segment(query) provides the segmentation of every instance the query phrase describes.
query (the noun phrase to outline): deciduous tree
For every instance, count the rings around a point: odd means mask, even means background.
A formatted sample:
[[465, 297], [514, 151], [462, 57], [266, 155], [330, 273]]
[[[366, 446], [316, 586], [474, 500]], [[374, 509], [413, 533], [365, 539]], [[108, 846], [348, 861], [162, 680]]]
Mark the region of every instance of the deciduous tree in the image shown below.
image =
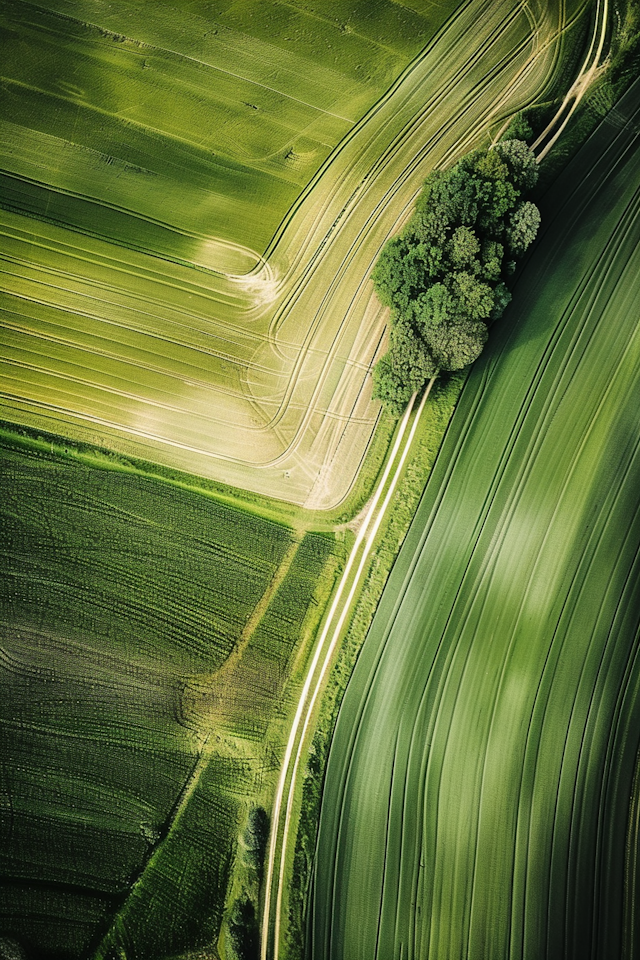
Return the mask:
[[487, 324], [501, 316], [511, 296], [504, 280], [513, 272], [516, 257], [521, 256], [534, 239], [541, 219], [536, 206], [522, 197], [536, 183], [538, 171], [534, 155], [525, 142], [515, 138], [500, 141], [492, 148], [470, 152], [447, 171], [433, 171], [426, 179], [411, 220], [400, 235], [388, 241], [379, 257], [372, 275], [380, 301], [391, 309], [389, 351], [377, 364], [374, 373], [374, 395], [398, 414], [414, 392], [439, 371], [457, 370], [477, 359], [487, 339]]

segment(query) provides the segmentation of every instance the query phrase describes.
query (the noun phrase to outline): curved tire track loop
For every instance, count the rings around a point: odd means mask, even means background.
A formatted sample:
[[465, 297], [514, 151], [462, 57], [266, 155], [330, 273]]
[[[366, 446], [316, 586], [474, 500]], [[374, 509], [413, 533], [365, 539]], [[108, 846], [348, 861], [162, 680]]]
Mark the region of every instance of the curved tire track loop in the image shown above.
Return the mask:
[[[419, 406], [386, 496], [379, 509], [377, 517], [373, 519], [381, 495], [405, 432], [416, 398], [414, 393], [405, 412], [390, 456], [350, 555], [316, 647], [316, 651], [299, 700], [282, 767], [273, 809], [265, 890], [265, 903], [262, 921], [261, 960], [268, 960], [269, 954], [272, 901], [272, 887], [275, 881], [275, 912], [272, 959], [278, 960], [279, 952], [284, 875], [286, 866], [287, 842], [293, 810], [296, 779], [314, 708], [327, 673], [352, 600], [359, 585], [366, 561], [398, 480], [425, 404], [434, 383], [431, 379]], [[546, 140], [545, 146], [536, 158], [539, 163], [551, 148], [565, 127], [583, 95], [598, 66], [605, 40], [609, 0], [598, 0], [593, 37], [586, 58], [576, 79], [553, 119], [534, 145], [533, 150]], [[321, 654], [357, 555], [362, 546], [362, 555], [349, 592], [335, 626], [303, 722], [302, 716]], [[282, 811], [282, 804], [287, 780], [289, 784], [277, 878], [275, 874], [275, 862]], [[413, 198], [398, 219], [402, 223], [413, 204]], [[560, 128], [550, 140], [546, 139], [558, 123]], [[295, 749], [295, 757], [289, 780], [289, 769]], [[385, 156], [392, 155], [393, 144]], [[353, 256], [353, 245], [348, 255]]]

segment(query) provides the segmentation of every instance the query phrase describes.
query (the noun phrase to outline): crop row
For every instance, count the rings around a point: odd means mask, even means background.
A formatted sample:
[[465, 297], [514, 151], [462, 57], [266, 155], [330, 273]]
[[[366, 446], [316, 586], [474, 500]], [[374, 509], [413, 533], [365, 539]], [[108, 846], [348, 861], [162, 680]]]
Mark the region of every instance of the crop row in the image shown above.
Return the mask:
[[334, 538], [311, 534], [307, 534], [300, 545], [288, 573], [252, 637], [251, 650], [259, 651], [278, 662], [280, 669], [286, 672], [290, 655], [298, 639], [321, 574], [329, 557], [335, 548]]
[[[7, 749], [4, 786], [11, 803], [11, 830], [3, 839], [0, 862], [11, 893], [0, 913], [0, 928], [37, 952], [60, 945], [65, 955], [80, 956], [130, 890], [130, 886], [169, 828], [180, 793], [192, 775], [204, 734], [183, 711], [183, 688], [191, 677], [211, 678], [225, 661], [291, 545], [291, 533], [286, 527], [231, 509], [205, 497], [128, 474], [94, 468], [7, 442], [2, 450], [1, 498], [3, 582], [1, 590], [0, 723]], [[202, 808], [183, 843], [188, 847], [194, 887], [210, 887], [213, 923], [219, 920], [233, 835], [240, 770], [214, 758], [210, 781], [202, 779]], [[182, 861], [171, 859], [169, 846], [160, 886], [168, 890]], [[194, 892], [185, 878], [183, 912]], [[193, 845], [206, 820], [207, 830], [197, 851]], [[165, 910], [168, 894], [158, 894], [157, 910]], [[186, 824], [198, 813], [198, 791]]]
[[[277, 3], [254, 4], [226, 24], [224, 10], [217, 11], [215, 21], [184, 10], [177, 22], [170, 5], [157, 3], [150, 18], [126, 1], [96, 10], [95, 4], [48, 3], [39, 5], [6, 3], [4, 15], [8, 31], [18, 34], [21, 42], [7, 45], [4, 69], [7, 114], [18, 135], [18, 145], [10, 136], [4, 160], [15, 173], [45, 179], [56, 187], [115, 203], [148, 219], [149, 229], [139, 225], [144, 242], [161, 241], [160, 252], [176, 250], [171, 239], [151, 229], [155, 220], [207, 236], [214, 220], [217, 234], [261, 249], [298, 193], [328, 153], [417, 48], [425, 20], [406, 11], [404, 19], [413, 18], [417, 30], [397, 44], [393, 34], [385, 36], [384, 51], [365, 35], [342, 29], [332, 18], [311, 16], [303, 6], [282, 20]], [[385, 18], [396, 32], [401, 25], [389, 2], [370, 19], [375, 32]], [[298, 23], [301, 28], [294, 48], [286, 35]], [[369, 60], [366, 73], [356, 70], [360, 57]], [[255, 30], [260, 20], [269, 27], [266, 36]], [[119, 240], [130, 238], [125, 220]], [[322, 63], [331, 47], [341, 49]], [[177, 236], [178, 254], [185, 249]]]
[[103, 927], [117, 902], [108, 897], [101, 897], [94, 894], [70, 893], [61, 893], [54, 888], [34, 888], [26, 884], [13, 883], [0, 885], [1, 897], [0, 917], [10, 917], [13, 938], [38, 956], [38, 944], [47, 942], [53, 955], [87, 956], [96, 928]]
[[[13, 826], [0, 858], [12, 890], [11, 912], [0, 912], [0, 928], [26, 944], [62, 943], [66, 952], [79, 957], [109, 917], [114, 917], [104, 948], [126, 945], [127, 956], [159, 955], [159, 944], [179, 950], [211, 938], [219, 926], [236, 839], [239, 798], [271, 772], [272, 755], [248, 762], [231, 760], [222, 745], [197, 758], [204, 739], [230, 735], [252, 753], [281, 707], [281, 696], [291, 670], [290, 659], [303, 630], [308, 641], [313, 598], [335, 544], [332, 538], [308, 533], [297, 547], [286, 528], [157, 481], [94, 468], [6, 441], [3, 450], [1, 514], [4, 531], [0, 677], [2, 688], [0, 723], [9, 745], [5, 787], [11, 797]], [[219, 670], [289, 551], [294, 557], [266, 609], [231, 680]], [[185, 702], [187, 684], [206, 697], [200, 713]], [[77, 897], [88, 905], [76, 923], [69, 919]], [[47, 939], [46, 922], [56, 934]]]
[[626, 835], [640, 733], [637, 697], [640, 684], [638, 576], [640, 533], [640, 424], [636, 399], [640, 376], [640, 334], [636, 320], [640, 295], [640, 81], [616, 108], [616, 124], [604, 122], [541, 204], [547, 231], [517, 281], [513, 299], [491, 349], [469, 378], [425, 494], [369, 633], [342, 704], [324, 785], [308, 951], [313, 958], [466, 956], [574, 958], [621, 955]]
[[135, 478], [6, 450], [3, 469], [4, 576], [2, 590], [6, 618], [15, 626], [34, 625], [48, 632], [109, 642], [126, 653], [164, 662], [164, 670], [187, 671], [218, 666], [228, 654], [269, 583], [289, 544], [288, 529], [232, 511], [225, 507], [149, 481], [136, 487]]
[[207, 764], [184, 810], [177, 818], [165, 841], [157, 848], [132, 892], [116, 916], [103, 942], [95, 955], [97, 960], [111, 956], [117, 949], [123, 949], [132, 960], [176, 955], [186, 950], [210, 944], [215, 940], [220, 926], [229, 872], [237, 838], [238, 802], [233, 793], [246, 785], [246, 771], [240, 762], [213, 757]]
[[[27, 259], [40, 260], [43, 251], [17, 254], [9, 270], [5, 416], [31, 426], [60, 423], [66, 433], [85, 441], [107, 436], [118, 448], [178, 467], [314, 507], [332, 506], [348, 492], [377, 420], [365, 380], [384, 331], [384, 315], [373, 302], [368, 276], [382, 244], [404, 217], [425, 174], [483, 138], [492, 124], [547, 85], [556, 67], [554, 52], [565, 12], [550, 8], [533, 27], [520, 5], [473, 0], [457, 7], [444, 27], [448, 6], [426, 16], [414, 42], [425, 46], [374, 105], [347, 133], [327, 158], [312, 180], [309, 168], [302, 194], [280, 208], [283, 218], [268, 248], [269, 264], [247, 274], [247, 250], [225, 253], [227, 219], [251, 230], [250, 246], [260, 248], [250, 213], [233, 216], [233, 203], [219, 211], [188, 199], [180, 207], [207, 218], [215, 233], [192, 260], [223, 272], [236, 253], [245, 260], [242, 279], [217, 276], [212, 295], [219, 298], [207, 315], [197, 302], [196, 316], [163, 316], [164, 283], [155, 294], [147, 287], [137, 296], [100, 283], [108, 243], [98, 259], [83, 266], [91, 281], [82, 286], [67, 265], [45, 271]], [[98, 60], [114, 71], [113, 84], [105, 88], [105, 139], [121, 83], [113, 58], [122, 57], [122, 77], [131, 76], [131, 61], [154, 55], [162, 33], [172, 70], [182, 63], [183, 37], [169, 39], [162, 4], [156, 27], [132, 19], [141, 36], [114, 27], [127, 5], [117, 4], [99, 38], [91, 25], [65, 19], [77, 90], [56, 91], [61, 112], [60, 129], [77, 120], [79, 130], [94, 129], [87, 116]], [[50, 179], [51, 194], [41, 192], [49, 174], [38, 172], [17, 148], [13, 206], [62, 216], [65, 190], [76, 228], [84, 230], [92, 215], [77, 198], [90, 193], [91, 176], [85, 169], [74, 188], [74, 164], [56, 162], [70, 182]], [[368, 14], [343, 11], [362, 25], [361, 37], [342, 30], [348, 47], [376, 33], [376, 17], [391, 21], [401, 13], [384, 3]], [[138, 246], [133, 218], [128, 242], [125, 211], [135, 212], [136, 206], [124, 198], [105, 219], [124, 241]], [[42, 44], [49, 29], [52, 50], [61, 42], [58, 17], [44, 18], [40, 27], [32, 23], [29, 43]], [[281, 46], [281, 5], [263, 4], [247, 34], [273, 17], [274, 45]], [[149, 133], [128, 100], [122, 117], [132, 141]], [[261, 185], [241, 192], [266, 223], [267, 196]], [[133, 171], [118, 170], [118, 185], [135, 176], [143, 197], [146, 165], [132, 154]], [[55, 234], [53, 225], [12, 216], [25, 234]], [[386, 66], [390, 37], [365, 74], [390, 77]], [[48, 75], [19, 88], [26, 101], [48, 87]], [[323, 111], [332, 123], [353, 94], [350, 89]], [[208, 58], [189, 55], [187, 73], [208, 74]], [[162, 187], [160, 170], [155, 185], [167, 211], [174, 206], [174, 195]], [[29, 151], [47, 157], [52, 143], [38, 146], [36, 137]], [[135, 81], [143, 94], [149, 81], [141, 66]], [[179, 283], [186, 290], [195, 272], [184, 267]], [[185, 146], [177, 130], [166, 155]], [[174, 83], [167, 100], [185, 95], [186, 88]], [[306, 17], [303, 6], [288, 14], [292, 23]], [[45, 74], [53, 51], [48, 47], [40, 69]], [[306, 49], [310, 38], [301, 28], [300, 49]], [[153, 258], [149, 257], [142, 274], [151, 276]], [[264, 111], [250, 111], [258, 124]], [[148, 152], [164, 154], [154, 142]], [[170, 222], [170, 214], [149, 219]], [[322, 35], [330, 22], [321, 16]], [[416, 16], [402, 8], [405, 21]], [[211, 320], [204, 332], [200, 317]], [[143, 256], [131, 250], [132, 263]]]

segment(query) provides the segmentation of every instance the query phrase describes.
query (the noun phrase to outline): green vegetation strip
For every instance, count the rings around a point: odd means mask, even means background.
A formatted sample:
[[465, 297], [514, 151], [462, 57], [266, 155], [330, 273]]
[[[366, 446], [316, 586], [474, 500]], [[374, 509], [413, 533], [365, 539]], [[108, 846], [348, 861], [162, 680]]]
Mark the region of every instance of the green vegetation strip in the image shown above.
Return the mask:
[[4, 754], [1, 934], [20, 941], [29, 956], [86, 956], [114, 921], [99, 957], [124, 948], [127, 958], [159, 957], [218, 939], [240, 826], [250, 797], [263, 798], [276, 772], [283, 714], [288, 709], [295, 670], [301, 670], [333, 578], [335, 539], [327, 535], [295, 534], [293, 530], [158, 479], [117, 469], [97, 469], [77, 455], [58, 455], [46, 441], [4, 436], [1, 441], [0, 512], [3, 534], [0, 598], [0, 726], [7, 748]]
[[358, 592], [317, 712], [313, 741], [306, 752], [307, 761], [298, 795], [294, 825], [295, 845], [290, 842], [288, 872], [285, 876], [284, 902], [289, 904], [282, 925], [280, 956], [292, 960], [299, 960], [304, 954], [304, 909], [310, 878], [320, 810], [321, 788], [330, 743], [340, 703], [393, 564], [415, 513], [444, 435], [467, 374], [458, 374], [452, 377], [443, 377], [434, 384], [416, 432], [410, 455], [397, 484], [393, 508], [384, 519], [365, 568], [361, 586]]
[[620, 955], [623, 938], [621, 910], [629, 810], [640, 732], [637, 713], [640, 510], [640, 426], [636, 396], [640, 380], [640, 258], [640, 83], [636, 83], [541, 202], [545, 227], [541, 241], [516, 281], [514, 310], [506, 312], [493, 348], [472, 371], [423, 500], [381, 602], [341, 707], [326, 774], [310, 911], [308, 953], [313, 958], [522, 957], [576, 958]]

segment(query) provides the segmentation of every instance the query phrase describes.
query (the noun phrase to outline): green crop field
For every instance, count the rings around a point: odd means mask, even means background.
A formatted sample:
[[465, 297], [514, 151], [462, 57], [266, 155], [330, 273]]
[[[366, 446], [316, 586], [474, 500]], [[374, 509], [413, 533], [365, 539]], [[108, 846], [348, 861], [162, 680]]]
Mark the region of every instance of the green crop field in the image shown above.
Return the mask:
[[294, 653], [304, 661], [308, 617], [317, 624], [315, 593], [332, 582], [327, 564], [336, 543], [331, 537], [307, 534], [301, 541], [291, 530], [156, 480], [83, 466], [26, 443], [3, 440], [0, 513], [3, 528], [1, 606], [2, 655], [3, 823], [0, 934], [15, 937], [35, 956], [86, 956], [118, 915], [108, 942], [127, 948], [127, 957], [158, 956], [217, 937], [245, 798], [258, 795], [273, 775], [269, 727], [289, 702]]
[[0, 414], [5, 420], [78, 439], [313, 508], [333, 507], [347, 496], [371, 438], [379, 408], [372, 401], [368, 372], [379, 351], [386, 321], [368, 278], [380, 247], [406, 216], [426, 173], [483, 140], [513, 112], [545, 94], [561, 72], [563, 50], [589, 18], [588, 0], [529, 6], [513, 0], [399, 4], [392, 2], [311, 2], [187, 3], [177, 12], [165, 2], [54, 0], [38, 5], [8, 0], [3, 7], [4, 37], [0, 233], [4, 273], [0, 295], [3, 340]]
[[304, 3], [287, 6], [277, 3], [184, 3], [179, 11], [165, 0], [141, 3], [52, 0], [37, 4], [9, 1], [3, 6], [6, 33], [3, 164], [7, 172], [7, 202], [85, 230], [91, 227], [91, 200], [118, 211], [111, 224], [101, 219], [94, 229], [121, 242], [198, 261], [198, 248], [226, 240], [240, 267], [248, 268], [242, 247], [261, 252], [296, 197], [331, 151], [420, 49], [428, 24], [424, 14], [383, 1], [369, 5]]
[[[229, 960], [241, 906], [260, 911], [265, 898], [248, 831], [256, 810], [267, 817], [318, 631], [355, 530], [346, 509], [380, 417], [368, 374], [383, 348], [387, 314], [375, 297], [370, 273], [384, 242], [406, 222], [425, 175], [498, 134], [516, 110], [545, 100], [552, 111], [592, 26], [593, 0], [401, 0], [41, 0], [4, 0], [0, 12], [3, 47], [0, 116], [0, 499], [2, 734], [0, 957], [20, 943], [28, 960]], [[575, 256], [553, 355], [530, 388], [534, 413], [552, 375], [560, 377], [575, 297], [610, 289], [629, 243], [633, 128], [618, 110], [619, 130], [597, 176], [613, 175], [605, 204], [585, 156], [585, 185], [562, 208], [576, 221], [551, 227], [548, 262]], [[358, 957], [395, 955], [390, 911], [417, 903], [406, 882], [424, 883], [421, 846], [412, 861], [393, 818], [386, 849], [397, 843], [401, 872], [384, 887], [380, 948], [364, 945], [378, 908], [359, 885], [357, 856], [341, 846], [340, 909], [326, 911], [318, 873], [315, 924], [355, 931]], [[363, 844], [384, 828], [375, 804], [400, 702], [411, 703], [422, 672], [413, 668], [408, 693], [396, 673], [375, 679], [376, 723], [360, 725], [360, 747], [375, 734], [374, 780], [362, 781]], [[620, 358], [621, 379], [614, 378], [614, 351], [594, 307], [584, 365], [606, 356], [592, 392], [577, 383], [569, 401], [613, 430], [632, 350]], [[545, 299], [528, 320], [529, 335], [499, 348], [517, 364], [496, 416], [510, 438], [510, 412], [527, 393], [550, 312]], [[497, 378], [489, 362], [474, 381], [446, 454], [455, 469], [465, 453], [472, 412]], [[429, 522], [443, 531], [442, 557], [459, 534], [466, 485], [476, 491], [475, 465]], [[487, 439], [479, 419], [480, 476], [491, 490], [506, 447]], [[616, 469], [612, 458], [592, 482], [575, 469], [576, 509], [585, 511]], [[444, 900], [471, 847], [446, 823], [461, 851], [432, 880]], [[393, 428], [386, 418], [367, 463], [372, 484]], [[449, 675], [445, 649], [466, 658], [465, 640], [429, 654], [431, 638], [419, 657], [446, 657], [433, 683]], [[631, 337], [626, 305], [612, 296], [606, 317], [619, 328]], [[454, 560], [431, 558], [446, 590], [456, 590]], [[624, 452], [630, 415], [621, 417], [610, 450]], [[582, 443], [592, 461], [605, 442], [604, 426]], [[490, 894], [477, 882], [473, 910], [490, 914]], [[489, 696], [469, 682], [471, 700], [458, 700], [451, 680], [450, 709]], [[584, 227], [583, 191], [604, 213]], [[413, 955], [427, 915], [413, 911], [414, 926]], [[524, 304], [543, 286], [520, 279]], [[362, 875], [376, 892], [376, 853]], [[406, 772], [409, 807], [422, 787]], [[411, 541], [414, 552], [429, 509], [425, 505]], [[537, 444], [535, 419], [519, 442]], [[522, 641], [542, 657], [538, 634]], [[594, 512], [592, 542], [606, 527]], [[429, 729], [423, 743], [450, 745]], [[557, 440], [569, 458], [574, 434]], [[497, 640], [493, 672], [505, 666]], [[431, 490], [444, 489], [443, 467]], [[327, 509], [344, 521], [330, 528]], [[402, 610], [412, 607], [412, 579]]]
[[544, 229], [536, 249], [516, 279], [513, 307], [506, 311], [491, 348], [471, 372], [426, 492], [387, 588], [343, 701], [327, 767], [310, 912], [308, 954], [318, 960], [412, 958], [610, 958], [633, 955], [637, 854], [637, 754], [640, 741], [639, 685], [640, 407], [640, 82], [635, 83], [541, 201]]

